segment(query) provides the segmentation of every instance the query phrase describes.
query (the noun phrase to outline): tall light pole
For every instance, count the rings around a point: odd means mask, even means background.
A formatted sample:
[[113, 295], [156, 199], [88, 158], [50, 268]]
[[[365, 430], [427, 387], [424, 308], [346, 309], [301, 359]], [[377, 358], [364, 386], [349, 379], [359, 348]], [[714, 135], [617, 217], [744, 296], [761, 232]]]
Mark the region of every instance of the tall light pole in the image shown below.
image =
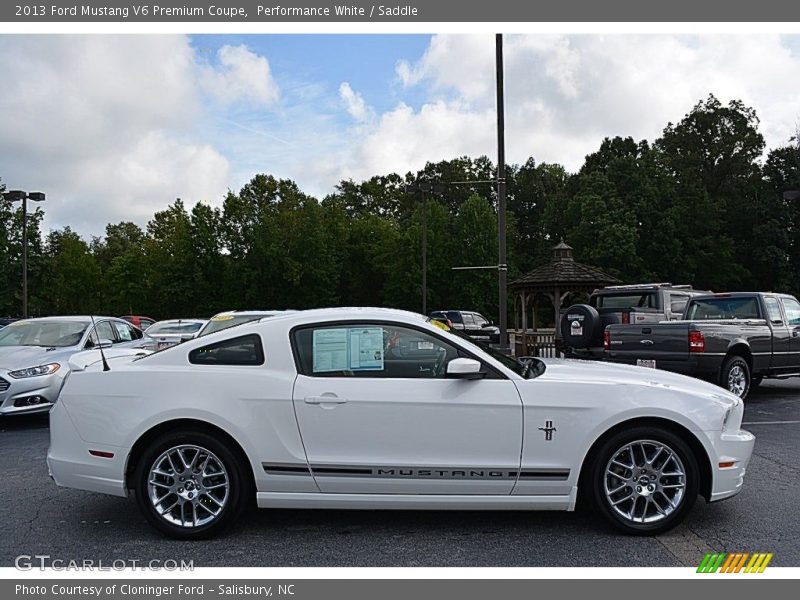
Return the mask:
[[3, 194], [10, 202], [21, 201], [23, 214], [22, 219], [22, 318], [27, 318], [28, 314], [27, 292], [28, 288], [27, 281], [27, 200], [38, 202], [43, 202], [45, 199], [45, 194], [41, 192], [33, 192], [29, 193], [19, 190], [13, 190]]
[[503, 34], [496, 34], [496, 83], [497, 105], [497, 131], [498, 153], [497, 176], [498, 210], [498, 284], [499, 308], [500, 350], [505, 353], [509, 352], [507, 329], [507, 260], [506, 237], [506, 183], [505, 160], [504, 125], [504, 77], [503, 54]]
[[496, 78], [498, 159], [496, 180], [468, 181], [449, 182], [450, 185], [489, 183], [497, 184], [498, 206], [498, 265], [466, 266], [452, 267], [453, 270], [471, 270], [498, 269], [498, 290], [499, 310], [498, 321], [500, 341], [500, 350], [506, 354], [510, 354], [507, 330], [507, 269], [506, 212], [506, 181], [505, 158], [504, 129], [504, 96], [503, 41], [502, 34], [496, 34]]

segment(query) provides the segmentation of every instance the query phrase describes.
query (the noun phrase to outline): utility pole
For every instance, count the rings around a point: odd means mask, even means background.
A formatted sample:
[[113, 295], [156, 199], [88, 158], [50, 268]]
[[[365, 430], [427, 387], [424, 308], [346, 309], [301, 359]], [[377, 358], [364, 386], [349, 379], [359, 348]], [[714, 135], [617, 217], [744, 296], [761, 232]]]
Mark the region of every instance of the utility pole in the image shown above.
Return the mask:
[[496, 83], [497, 105], [497, 131], [498, 153], [497, 176], [498, 210], [498, 280], [500, 347], [501, 352], [509, 353], [507, 326], [507, 260], [506, 237], [506, 181], [505, 158], [504, 125], [504, 77], [503, 54], [503, 34], [496, 34]]

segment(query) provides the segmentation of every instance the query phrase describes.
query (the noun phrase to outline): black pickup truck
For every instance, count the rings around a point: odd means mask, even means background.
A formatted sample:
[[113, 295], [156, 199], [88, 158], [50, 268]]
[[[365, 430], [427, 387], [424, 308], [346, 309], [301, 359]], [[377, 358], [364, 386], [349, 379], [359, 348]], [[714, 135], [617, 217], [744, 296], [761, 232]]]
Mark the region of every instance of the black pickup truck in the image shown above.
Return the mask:
[[713, 381], [742, 398], [765, 378], [786, 378], [800, 375], [800, 301], [786, 294], [737, 292], [693, 297], [687, 305], [682, 320], [650, 324], [610, 325], [604, 329], [605, 361], [659, 368]]

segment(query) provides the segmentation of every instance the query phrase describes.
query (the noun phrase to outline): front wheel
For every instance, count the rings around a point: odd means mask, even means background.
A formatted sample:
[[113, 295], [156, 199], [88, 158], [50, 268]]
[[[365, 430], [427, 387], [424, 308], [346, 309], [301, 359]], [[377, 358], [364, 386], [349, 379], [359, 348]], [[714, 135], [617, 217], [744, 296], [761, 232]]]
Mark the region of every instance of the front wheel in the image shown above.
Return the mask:
[[616, 528], [626, 533], [636, 535], [655, 535], [669, 530], [682, 521], [693, 505], [699, 489], [699, 470], [693, 452], [679, 436], [667, 430], [654, 427], [636, 427], [616, 434], [606, 441], [596, 454], [591, 468], [592, 498], [595, 508]]
[[228, 446], [203, 431], [186, 430], [167, 434], [158, 438], [140, 458], [135, 475], [137, 504], [150, 524], [167, 536], [178, 539], [200, 539], [213, 536], [230, 524], [245, 509], [247, 498], [247, 481], [234, 454]]
[[724, 363], [720, 373], [720, 378], [719, 385], [740, 398], [745, 399], [751, 387], [751, 375], [750, 368], [746, 360], [739, 356], [730, 356]]

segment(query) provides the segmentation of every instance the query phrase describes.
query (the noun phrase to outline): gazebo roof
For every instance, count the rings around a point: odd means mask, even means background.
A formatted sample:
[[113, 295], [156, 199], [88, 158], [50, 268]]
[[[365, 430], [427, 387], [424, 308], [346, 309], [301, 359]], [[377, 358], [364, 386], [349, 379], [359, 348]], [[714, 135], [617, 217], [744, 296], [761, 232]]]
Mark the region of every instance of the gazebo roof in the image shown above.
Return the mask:
[[550, 262], [535, 268], [509, 284], [511, 288], [553, 288], [558, 285], [563, 291], [572, 286], [583, 289], [621, 283], [619, 279], [606, 273], [595, 267], [576, 262], [572, 255], [573, 249], [563, 241], [553, 247], [553, 257]]

